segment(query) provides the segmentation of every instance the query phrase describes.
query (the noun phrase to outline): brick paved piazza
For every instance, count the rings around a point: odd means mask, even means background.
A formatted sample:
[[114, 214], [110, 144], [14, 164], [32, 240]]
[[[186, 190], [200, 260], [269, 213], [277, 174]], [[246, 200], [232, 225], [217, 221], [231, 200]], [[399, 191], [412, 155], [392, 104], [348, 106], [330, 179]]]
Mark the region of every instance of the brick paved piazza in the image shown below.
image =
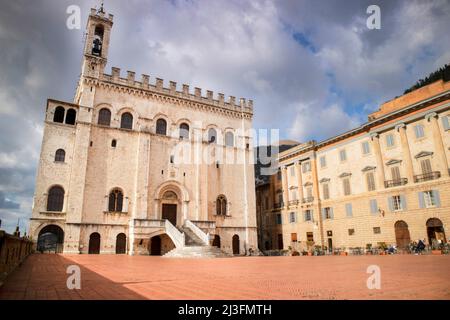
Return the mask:
[[[7, 280], [5, 284], [0, 290], [0, 299], [450, 299], [450, 256], [422, 256], [406, 255], [384, 256], [260, 257], [244, 257], [213, 259], [171, 259], [149, 256], [103, 255], [46, 255], [36, 254], [29, 257]], [[75, 263], [81, 267], [81, 290], [68, 290], [66, 286], [66, 267]], [[365, 281], [370, 275], [366, 273], [367, 267], [374, 264], [381, 268], [381, 290], [368, 290]]]

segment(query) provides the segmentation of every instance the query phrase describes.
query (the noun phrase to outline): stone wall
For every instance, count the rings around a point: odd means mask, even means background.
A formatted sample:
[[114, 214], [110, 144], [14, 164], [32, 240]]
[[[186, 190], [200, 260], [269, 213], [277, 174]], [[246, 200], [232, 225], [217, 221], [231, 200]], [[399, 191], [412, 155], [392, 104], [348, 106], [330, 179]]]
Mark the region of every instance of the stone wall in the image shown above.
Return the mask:
[[0, 287], [7, 275], [11, 273], [16, 267], [22, 263], [25, 259], [32, 251], [33, 246], [33, 242], [29, 239], [25, 237], [19, 237], [8, 234], [4, 231], [0, 231]]

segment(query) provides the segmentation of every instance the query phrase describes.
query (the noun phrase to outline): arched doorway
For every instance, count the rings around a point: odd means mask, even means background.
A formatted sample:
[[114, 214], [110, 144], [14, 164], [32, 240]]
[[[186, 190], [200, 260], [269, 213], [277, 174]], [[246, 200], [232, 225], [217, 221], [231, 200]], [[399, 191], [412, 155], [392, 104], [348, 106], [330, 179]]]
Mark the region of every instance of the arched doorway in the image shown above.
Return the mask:
[[169, 222], [175, 226], [177, 225], [177, 210], [178, 198], [177, 194], [173, 191], [167, 191], [163, 194], [162, 201], [162, 219], [166, 219], [170, 221]]
[[407, 223], [401, 220], [396, 222], [394, 226], [395, 230], [396, 242], [398, 248], [407, 248], [411, 242], [410, 235]]
[[238, 235], [234, 235], [232, 238], [232, 246], [233, 254], [237, 255], [240, 254], [240, 242], [239, 237]]
[[159, 236], [155, 236], [151, 238], [150, 251], [150, 255], [161, 255], [161, 237]]
[[99, 254], [100, 252], [100, 240], [101, 238], [99, 233], [95, 232], [90, 235], [89, 244], [89, 249], [88, 253], [91, 254]]
[[215, 235], [213, 241], [212, 246], [215, 246], [219, 248], [221, 247], [220, 237], [219, 235]]
[[57, 253], [62, 253], [63, 249], [64, 237], [64, 232], [60, 226], [54, 225], [47, 225], [39, 232], [37, 244], [37, 250], [43, 253], [45, 252], [50, 253], [52, 252]]
[[430, 245], [432, 245], [440, 241], [442, 242], [440, 243], [446, 243], [446, 238], [444, 229], [443, 224], [441, 220], [437, 218], [431, 218], [426, 221], [428, 240]]
[[126, 252], [126, 235], [123, 233], [119, 233], [116, 238], [116, 254], [125, 254]]

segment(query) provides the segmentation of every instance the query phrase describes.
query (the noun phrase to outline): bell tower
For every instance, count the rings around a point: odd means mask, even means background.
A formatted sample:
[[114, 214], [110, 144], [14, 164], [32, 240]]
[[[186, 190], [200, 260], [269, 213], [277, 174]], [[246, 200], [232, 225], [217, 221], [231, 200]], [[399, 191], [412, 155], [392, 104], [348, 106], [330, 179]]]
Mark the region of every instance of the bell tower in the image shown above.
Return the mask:
[[111, 29], [113, 24], [113, 15], [111, 14], [106, 15], [102, 4], [99, 10], [92, 8], [87, 22], [85, 43], [84, 50], [84, 57], [82, 67], [82, 75], [92, 77], [98, 78], [102, 75], [107, 62], [108, 51], [109, 47]]

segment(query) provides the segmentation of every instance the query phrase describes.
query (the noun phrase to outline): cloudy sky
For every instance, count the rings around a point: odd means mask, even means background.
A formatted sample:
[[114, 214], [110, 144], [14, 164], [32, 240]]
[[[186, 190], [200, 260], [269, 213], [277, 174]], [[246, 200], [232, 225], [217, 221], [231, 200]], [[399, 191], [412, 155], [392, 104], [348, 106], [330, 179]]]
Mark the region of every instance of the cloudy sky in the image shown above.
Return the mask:
[[[336, 1], [170, 0], [131, 0], [125, 1], [105, 0], [105, 10], [115, 15], [107, 71], [113, 66], [136, 72], [188, 84], [239, 97], [253, 98], [255, 102], [254, 127], [259, 128], [279, 128], [281, 137], [304, 141], [312, 139], [320, 140], [358, 125], [383, 102], [399, 95], [421, 77], [450, 61], [450, 1]], [[22, 229], [27, 227], [30, 214], [36, 170], [39, 156], [46, 98], [72, 101], [80, 71], [84, 29], [90, 7], [98, 6], [100, 1], [52, 0], [0, 0], [0, 217], [3, 221], [2, 228], [12, 231], [19, 217]], [[366, 26], [367, 6], [377, 3], [381, 9], [381, 30], [369, 30]], [[73, 4], [80, 5], [82, 22], [79, 30], [66, 29], [67, 7]]]

